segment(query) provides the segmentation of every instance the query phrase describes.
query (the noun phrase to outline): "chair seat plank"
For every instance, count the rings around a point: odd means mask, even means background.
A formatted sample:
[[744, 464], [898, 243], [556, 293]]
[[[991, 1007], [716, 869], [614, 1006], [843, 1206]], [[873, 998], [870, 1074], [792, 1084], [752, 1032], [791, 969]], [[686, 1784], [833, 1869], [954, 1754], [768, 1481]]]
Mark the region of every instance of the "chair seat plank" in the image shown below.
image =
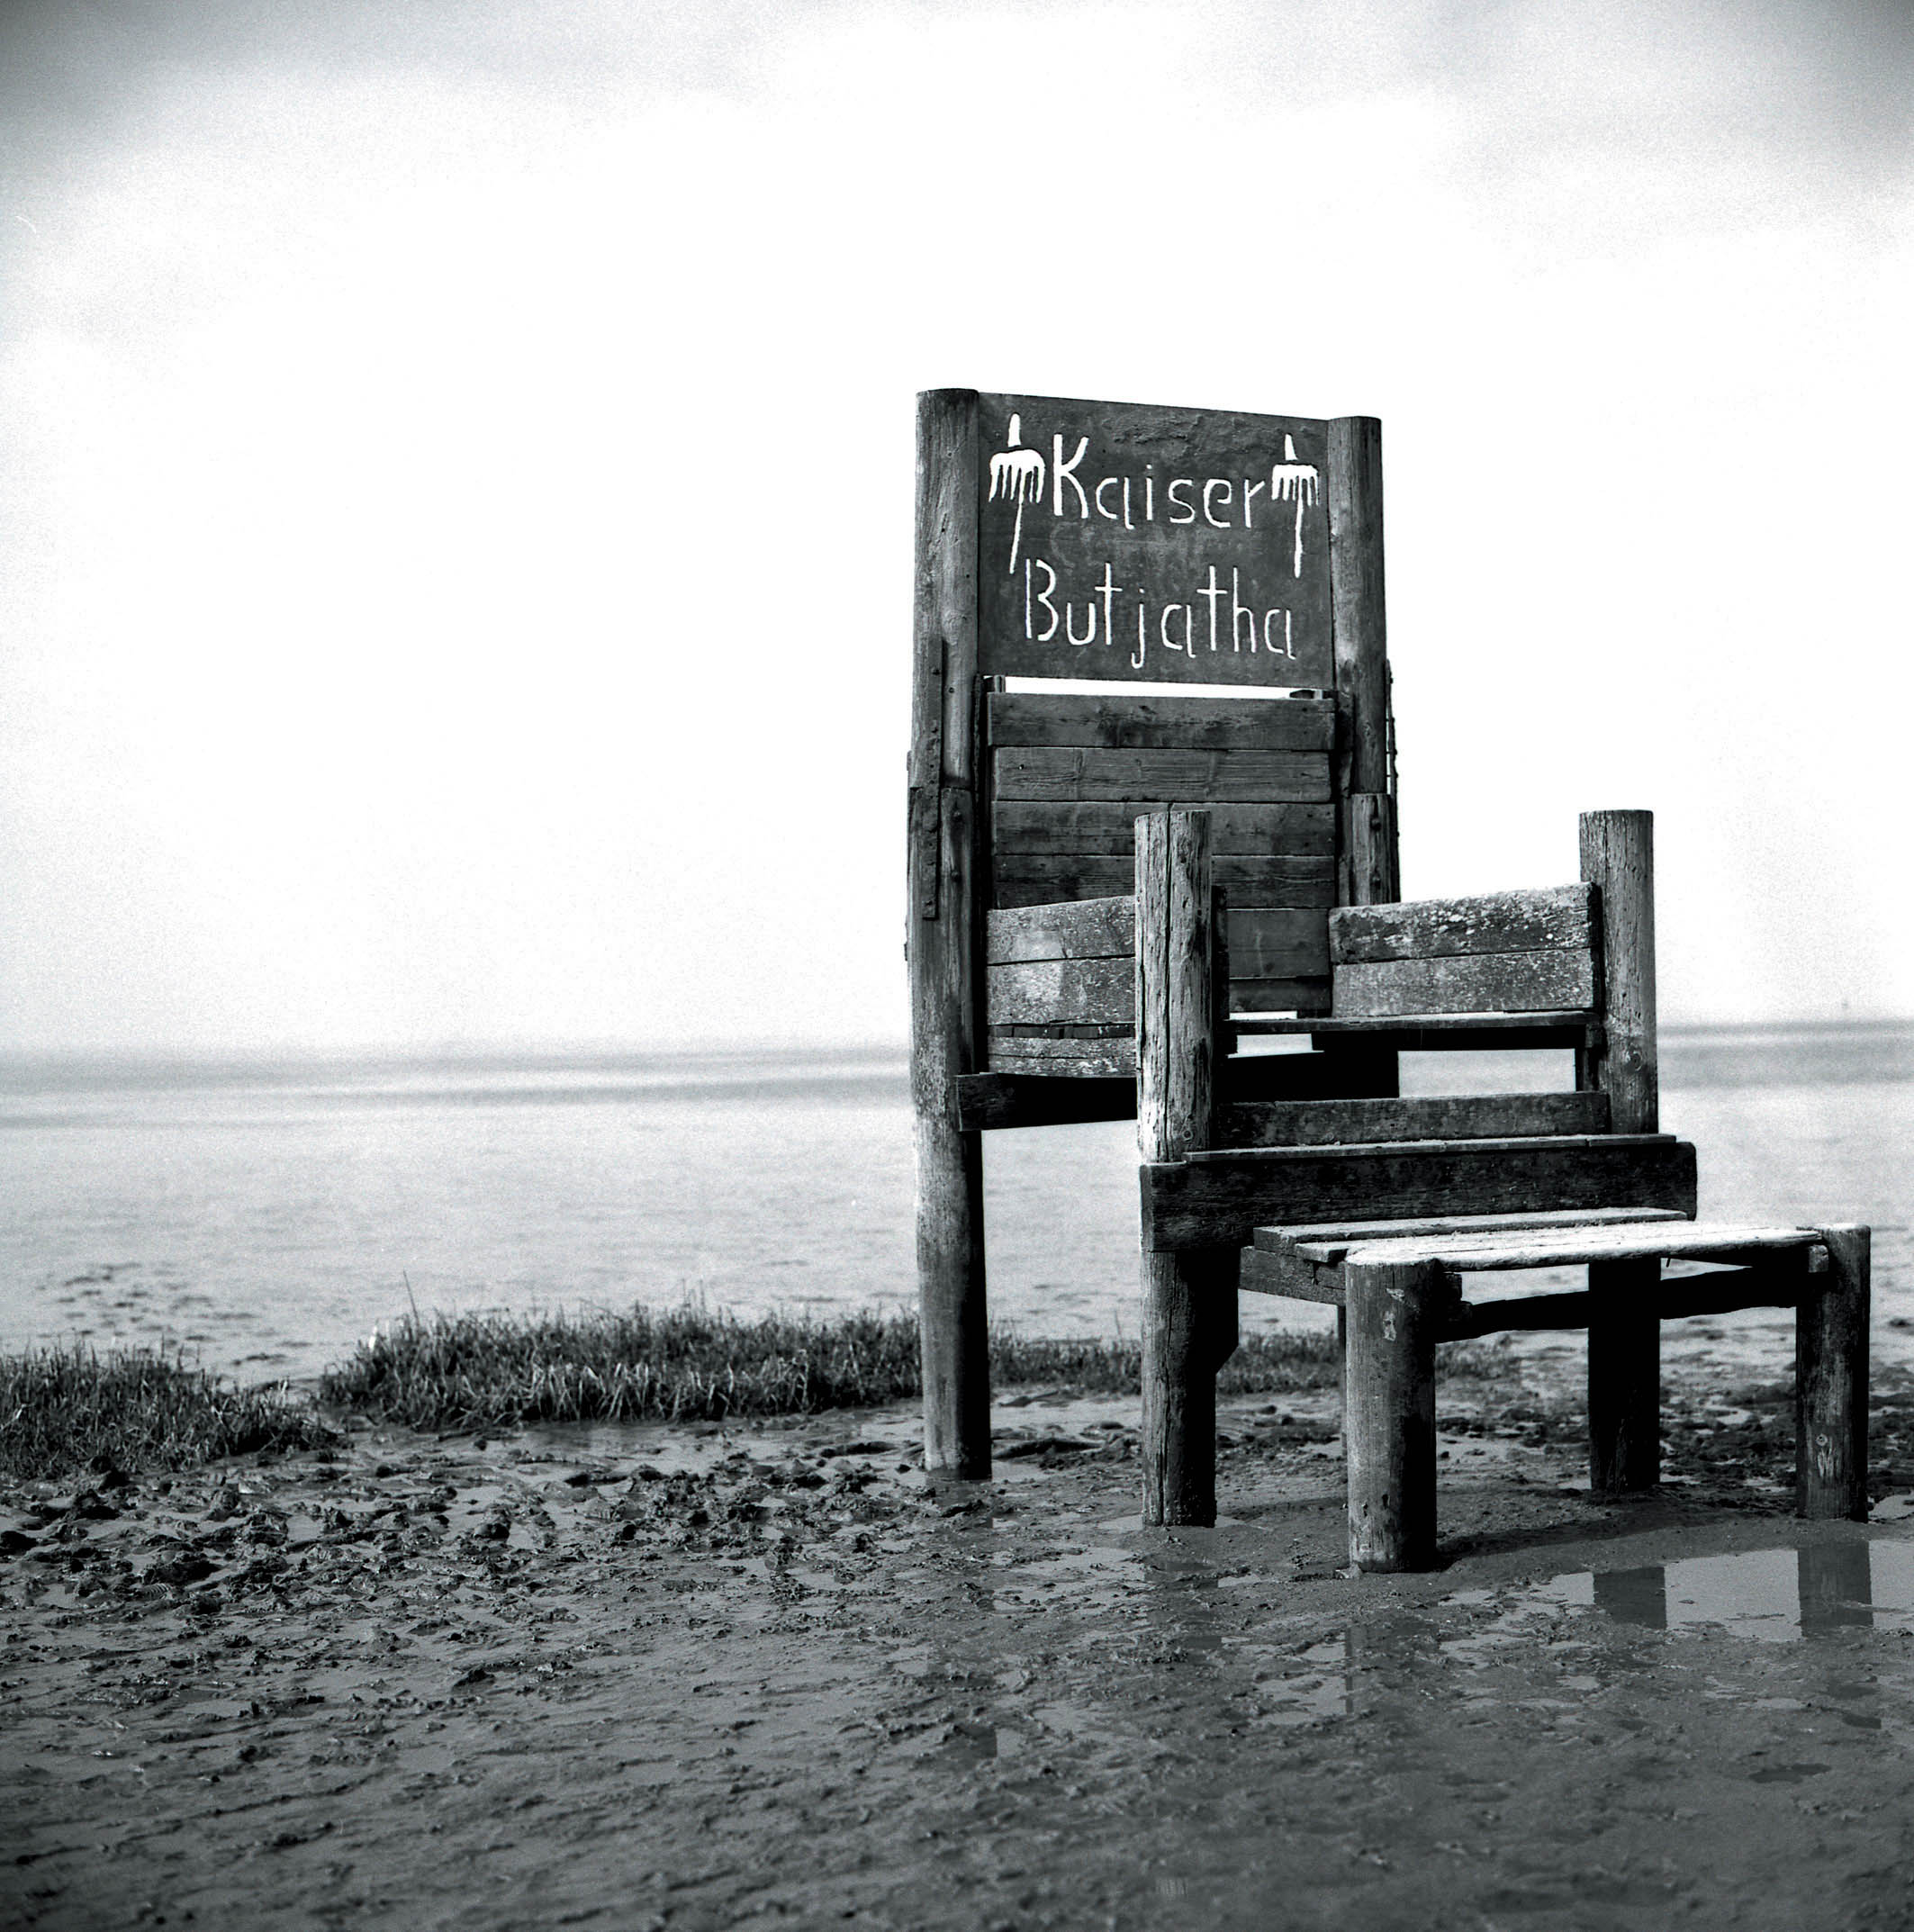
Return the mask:
[[[1688, 1220], [1676, 1210], [1634, 1207], [1614, 1207], [1387, 1221], [1362, 1221], [1259, 1228], [1255, 1231], [1255, 1246], [1272, 1250], [1293, 1249], [1300, 1242], [1341, 1243], [1343, 1248], [1363, 1240], [1555, 1229]], [[1340, 1251], [1330, 1258], [1338, 1263], [1343, 1257]]]
[[1598, 1227], [1398, 1238], [1344, 1245], [1305, 1242], [1296, 1244], [1297, 1258], [1321, 1265], [1335, 1251], [1341, 1262], [1435, 1260], [1457, 1272], [1536, 1268], [1620, 1260], [1739, 1259], [1765, 1251], [1808, 1250], [1819, 1243], [1813, 1229], [1661, 1221]]

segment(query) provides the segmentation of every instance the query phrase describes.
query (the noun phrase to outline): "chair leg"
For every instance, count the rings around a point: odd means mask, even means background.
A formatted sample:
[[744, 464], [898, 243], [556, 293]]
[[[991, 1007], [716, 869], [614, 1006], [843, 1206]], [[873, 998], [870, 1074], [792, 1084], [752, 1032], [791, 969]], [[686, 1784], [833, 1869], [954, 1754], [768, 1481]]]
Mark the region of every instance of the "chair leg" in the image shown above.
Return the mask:
[[1364, 1571], [1428, 1570], [1435, 1563], [1436, 1480], [1434, 1351], [1437, 1311], [1449, 1293], [1440, 1262], [1351, 1262], [1345, 1267], [1348, 1345], [1345, 1366], [1345, 1424], [1350, 1562]]
[[1865, 1520], [1867, 1513], [1868, 1345], [1871, 1302], [1871, 1229], [1846, 1224], [1819, 1231], [1830, 1258], [1826, 1274], [1808, 1276], [1797, 1312], [1796, 1403], [1797, 1442], [1796, 1513], [1802, 1518]]
[[1208, 1527], [1215, 1522], [1215, 1380], [1221, 1312], [1214, 1306], [1218, 1272], [1210, 1256], [1198, 1252], [1146, 1252], [1142, 1258], [1143, 1285], [1142, 1458], [1143, 1483], [1142, 1521], [1149, 1525]]
[[1592, 1301], [1588, 1336], [1587, 1375], [1592, 1491], [1599, 1495], [1651, 1491], [1659, 1482], [1659, 1356], [1660, 1323], [1656, 1300], [1661, 1269], [1658, 1260], [1592, 1263], [1587, 1270]]

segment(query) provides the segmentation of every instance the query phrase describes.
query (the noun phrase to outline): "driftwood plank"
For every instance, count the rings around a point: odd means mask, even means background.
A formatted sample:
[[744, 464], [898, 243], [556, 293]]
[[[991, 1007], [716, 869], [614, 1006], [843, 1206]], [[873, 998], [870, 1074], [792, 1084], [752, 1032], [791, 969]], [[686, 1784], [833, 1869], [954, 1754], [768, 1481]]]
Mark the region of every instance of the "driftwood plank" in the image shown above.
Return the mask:
[[1158, 1249], [1247, 1244], [1258, 1226], [1359, 1214], [1382, 1218], [1637, 1205], [1694, 1212], [1696, 1164], [1693, 1146], [1667, 1136], [1603, 1136], [1537, 1139], [1220, 1152], [1142, 1168], [1141, 1178], [1144, 1244]]
[[1333, 967], [1333, 1009], [1341, 1016], [1381, 1017], [1493, 1011], [1518, 1013], [1593, 1007], [1596, 992], [1593, 958], [1587, 952], [1553, 951], [1371, 961]]
[[1334, 704], [1329, 700], [1217, 700], [1196, 697], [1131, 698], [1116, 701], [1074, 695], [1020, 692], [990, 694], [988, 700], [989, 741], [994, 745], [1040, 747], [1298, 750], [1329, 752], [1334, 742]]
[[[1645, 1299], [1645, 1311], [1659, 1322], [1726, 1314], [1750, 1307], [1797, 1305], [1802, 1295], [1803, 1278], [1767, 1268], [1747, 1268], [1660, 1284]], [[1539, 1296], [1501, 1297], [1451, 1305], [1446, 1312], [1440, 1338], [1444, 1341], [1472, 1339], [1494, 1332], [1588, 1328], [1592, 1314], [1599, 1314], [1598, 1297], [1586, 1290]]]
[[1121, 957], [1133, 958], [1135, 933], [1134, 900], [1133, 896], [1113, 896], [1071, 902], [1050, 903], [986, 913], [986, 960], [992, 964], [1053, 960]]
[[1045, 1038], [1007, 1038], [991, 1035], [987, 1042], [990, 1071], [1050, 1076], [1055, 1078], [1095, 1077], [1133, 1079], [1136, 1070], [1134, 1035], [1105, 1039]]
[[[1134, 800], [1032, 802], [1000, 799], [992, 812], [993, 843], [998, 853], [1097, 854], [1133, 858], [1136, 816], [1167, 808], [1173, 793]], [[1212, 805], [1211, 811], [1214, 856], [1248, 856], [1268, 861], [1280, 854], [1301, 859], [1332, 859], [1335, 834], [1333, 807], [1303, 801]], [[1324, 876], [1314, 871], [1297, 871], [1297, 878]], [[1133, 890], [1133, 874], [1124, 890]]]
[[[1113, 896], [1133, 881], [1133, 862], [1129, 856], [998, 853], [993, 883], [999, 906], [1015, 907]], [[1332, 900], [1334, 888], [1332, 859], [1276, 857], [1262, 859], [1226, 855], [1213, 859], [1214, 878], [1240, 908], [1293, 907], [1314, 909], [1319, 923]]]
[[1133, 956], [1082, 960], [1051, 960], [989, 966], [986, 971], [988, 1022], [992, 1028], [1009, 1024], [1111, 1023], [1133, 1022], [1135, 1008], [1135, 967]]
[[1535, 1094], [1411, 1098], [1347, 1099], [1231, 1105], [1224, 1113], [1219, 1142], [1228, 1147], [1321, 1146], [1383, 1142], [1497, 1138], [1554, 1134], [1597, 1134], [1607, 1130], [1608, 1108], [1604, 1094], [1564, 1091]]
[[966, 1129], [994, 1130], [1128, 1119], [1135, 1115], [1135, 1085], [1133, 1078], [1110, 1078], [1076, 1072], [1069, 1077], [996, 1071], [960, 1077], [957, 1082], [961, 1126]]
[[993, 754], [994, 795], [1003, 800], [1169, 801], [1195, 806], [1211, 802], [1326, 801], [1330, 797], [1329, 756], [1316, 752], [1106, 750], [1070, 748], [1008, 748]]
[[1447, 899], [1342, 907], [1330, 920], [1331, 955], [1339, 963], [1481, 954], [1514, 953], [1565, 948], [1588, 950], [1592, 942], [1591, 886], [1579, 883], [1545, 889]]

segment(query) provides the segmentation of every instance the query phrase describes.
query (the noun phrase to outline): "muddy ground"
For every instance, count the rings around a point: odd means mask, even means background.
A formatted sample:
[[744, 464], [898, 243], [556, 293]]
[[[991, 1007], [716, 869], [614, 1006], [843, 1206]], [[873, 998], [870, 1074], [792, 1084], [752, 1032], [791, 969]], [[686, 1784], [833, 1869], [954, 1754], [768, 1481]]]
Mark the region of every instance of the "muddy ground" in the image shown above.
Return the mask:
[[[1038, 1394], [998, 1405], [1000, 1479], [970, 1492], [927, 1487], [904, 1410], [713, 1429], [534, 1431], [502, 1441], [353, 1430], [336, 1452], [0, 1499], [0, 1921], [31, 1927], [733, 1927], [1485, 1928], [1914, 1927], [1914, 1512], [1891, 1498], [1868, 1527], [1792, 1521], [1785, 1391], [1692, 1378], [1671, 1398], [1671, 1483], [1657, 1498], [1616, 1506], [1590, 1501], [1572, 1390], [1533, 1386], [1534, 1369], [1443, 1386], [1442, 1571], [1409, 1579], [1346, 1575], [1334, 1396], [1248, 1397], [1225, 1405], [1222, 1527], [1147, 1534], [1137, 1524], [1134, 1404]], [[1877, 1488], [1914, 1487], [1914, 1394], [1891, 1387], [1877, 1404]]]

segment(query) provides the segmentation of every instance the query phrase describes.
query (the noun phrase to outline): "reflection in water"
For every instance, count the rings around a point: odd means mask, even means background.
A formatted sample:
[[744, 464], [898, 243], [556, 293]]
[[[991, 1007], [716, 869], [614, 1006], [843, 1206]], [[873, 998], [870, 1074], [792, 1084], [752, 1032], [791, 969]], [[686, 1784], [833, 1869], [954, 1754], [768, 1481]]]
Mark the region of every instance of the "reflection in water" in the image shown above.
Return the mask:
[[1653, 1629], [1667, 1628], [1667, 1571], [1661, 1566], [1595, 1573], [1593, 1578], [1593, 1605], [1616, 1620]]
[[[1876, 1619], [1874, 1550], [1869, 1541], [1860, 1539], [1677, 1561], [1667, 1565], [1570, 1574], [1540, 1587], [1540, 1595], [1566, 1603], [1590, 1603], [1619, 1622], [1660, 1630], [1719, 1626], [1732, 1634], [1768, 1641], [1790, 1642], [1846, 1628], [1873, 1628]], [[1889, 1587], [1879, 1608], [1890, 1613], [1914, 1612], [1914, 1597]], [[1891, 1573], [1907, 1572], [1908, 1565], [1891, 1561], [1900, 1548], [1884, 1548]], [[1912, 1574], [1891, 1580], [1914, 1583]]]

